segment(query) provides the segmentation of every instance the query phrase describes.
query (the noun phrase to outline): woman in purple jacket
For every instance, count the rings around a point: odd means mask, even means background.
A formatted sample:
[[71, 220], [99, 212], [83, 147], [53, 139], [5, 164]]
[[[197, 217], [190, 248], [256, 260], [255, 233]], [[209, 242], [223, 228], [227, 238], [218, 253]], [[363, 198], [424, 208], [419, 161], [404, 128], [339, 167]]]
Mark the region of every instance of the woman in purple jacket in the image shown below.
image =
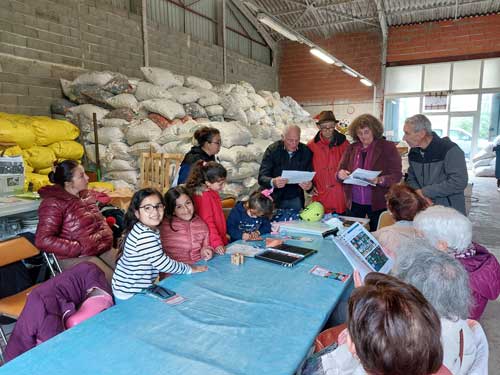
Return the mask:
[[468, 218], [453, 208], [441, 206], [432, 206], [417, 214], [413, 222], [414, 228], [418, 231], [435, 247], [458, 259], [467, 271], [469, 276], [469, 282], [473, 298], [469, 319], [479, 320], [489, 300], [495, 300], [500, 294], [500, 265], [494, 255], [489, 252], [486, 248], [472, 241], [472, 224]]
[[340, 162], [337, 174], [337, 179], [344, 182], [352, 172], [358, 168], [375, 171], [382, 171], [379, 175], [371, 181], [374, 185], [363, 186], [344, 184], [344, 193], [349, 215], [363, 218], [367, 215], [370, 220], [370, 231], [376, 231], [380, 214], [387, 209], [385, 195], [392, 184], [400, 182], [402, 175], [402, 164], [400, 155], [393, 142], [383, 139], [383, 126], [377, 118], [369, 114], [363, 114], [354, 119], [347, 130], [354, 141], [346, 150]]

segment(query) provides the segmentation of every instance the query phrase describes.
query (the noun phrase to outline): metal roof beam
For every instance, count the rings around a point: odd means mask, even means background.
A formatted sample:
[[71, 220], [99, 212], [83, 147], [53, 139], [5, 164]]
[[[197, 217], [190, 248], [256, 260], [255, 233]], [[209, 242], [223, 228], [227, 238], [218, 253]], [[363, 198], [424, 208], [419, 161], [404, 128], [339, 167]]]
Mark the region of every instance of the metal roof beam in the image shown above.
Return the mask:
[[[277, 53], [277, 44], [276, 42], [262, 25], [256, 18], [254, 14], [250, 10], [247, 6], [245, 6], [241, 0], [231, 0], [236, 7], [252, 24], [256, 28], [273, 52], [273, 54]], [[249, 1], [255, 5], [256, 5], [253, 1]]]

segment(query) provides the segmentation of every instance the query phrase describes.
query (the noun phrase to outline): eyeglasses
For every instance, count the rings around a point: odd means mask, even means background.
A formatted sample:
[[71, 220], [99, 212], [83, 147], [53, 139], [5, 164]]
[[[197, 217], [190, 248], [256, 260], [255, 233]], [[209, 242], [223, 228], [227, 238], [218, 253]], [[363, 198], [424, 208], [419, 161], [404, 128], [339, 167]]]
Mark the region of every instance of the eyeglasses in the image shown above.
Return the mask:
[[320, 126], [321, 131], [322, 130], [329, 131], [333, 131], [335, 128], [335, 126], [331, 127], [326, 127], [326, 126], [324, 127]]
[[154, 210], [160, 211], [164, 210], [164, 206], [162, 203], [158, 203], [160, 204], [154, 205], [149, 204], [144, 206], [140, 206], [139, 209], [143, 208], [145, 212], [149, 214], [149, 213], [153, 213]]
[[209, 141], [208, 143], [213, 144], [220, 145], [218, 146], [222, 145], [222, 141], [217, 142], [213, 142]]

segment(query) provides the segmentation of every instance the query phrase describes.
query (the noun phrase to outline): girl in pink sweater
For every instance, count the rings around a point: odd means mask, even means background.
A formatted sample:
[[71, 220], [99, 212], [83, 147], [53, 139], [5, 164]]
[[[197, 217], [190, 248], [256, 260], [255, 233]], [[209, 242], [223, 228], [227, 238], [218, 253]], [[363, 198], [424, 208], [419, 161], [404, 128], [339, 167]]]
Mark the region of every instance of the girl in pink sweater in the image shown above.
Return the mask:
[[208, 225], [209, 233], [209, 243], [216, 253], [221, 255], [225, 253], [225, 246], [228, 242], [225, 216], [223, 212], [221, 200], [219, 193], [223, 188], [226, 180], [227, 172], [225, 168], [220, 164], [212, 161], [208, 162], [199, 160], [193, 167], [186, 183], [186, 187], [192, 196], [196, 211], [203, 221]]
[[172, 259], [188, 264], [192, 264], [197, 262], [202, 259], [207, 260], [211, 259], [213, 255], [213, 249], [209, 244], [209, 230], [207, 225], [194, 211], [194, 205], [191, 197], [184, 185], [180, 185], [169, 189], [165, 195], [165, 217], [160, 228], [160, 233], [162, 245], [165, 252]]

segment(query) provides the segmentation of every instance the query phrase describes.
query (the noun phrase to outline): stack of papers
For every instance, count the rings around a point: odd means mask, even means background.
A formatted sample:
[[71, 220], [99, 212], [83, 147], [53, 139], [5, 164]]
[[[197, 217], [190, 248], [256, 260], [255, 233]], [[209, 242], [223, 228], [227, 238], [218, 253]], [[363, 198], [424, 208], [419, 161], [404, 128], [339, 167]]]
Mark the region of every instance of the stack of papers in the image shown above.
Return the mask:
[[374, 171], [358, 168], [350, 174], [349, 177], [342, 182], [346, 184], [351, 184], [361, 186], [369, 186], [367, 185], [375, 186], [375, 184], [371, 181], [379, 175], [382, 171]]
[[311, 181], [314, 177], [315, 176], [315, 172], [300, 171], [294, 170], [283, 170], [282, 173], [281, 177], [284, 178], [288, 180], [288, 184], [298, 184]]

